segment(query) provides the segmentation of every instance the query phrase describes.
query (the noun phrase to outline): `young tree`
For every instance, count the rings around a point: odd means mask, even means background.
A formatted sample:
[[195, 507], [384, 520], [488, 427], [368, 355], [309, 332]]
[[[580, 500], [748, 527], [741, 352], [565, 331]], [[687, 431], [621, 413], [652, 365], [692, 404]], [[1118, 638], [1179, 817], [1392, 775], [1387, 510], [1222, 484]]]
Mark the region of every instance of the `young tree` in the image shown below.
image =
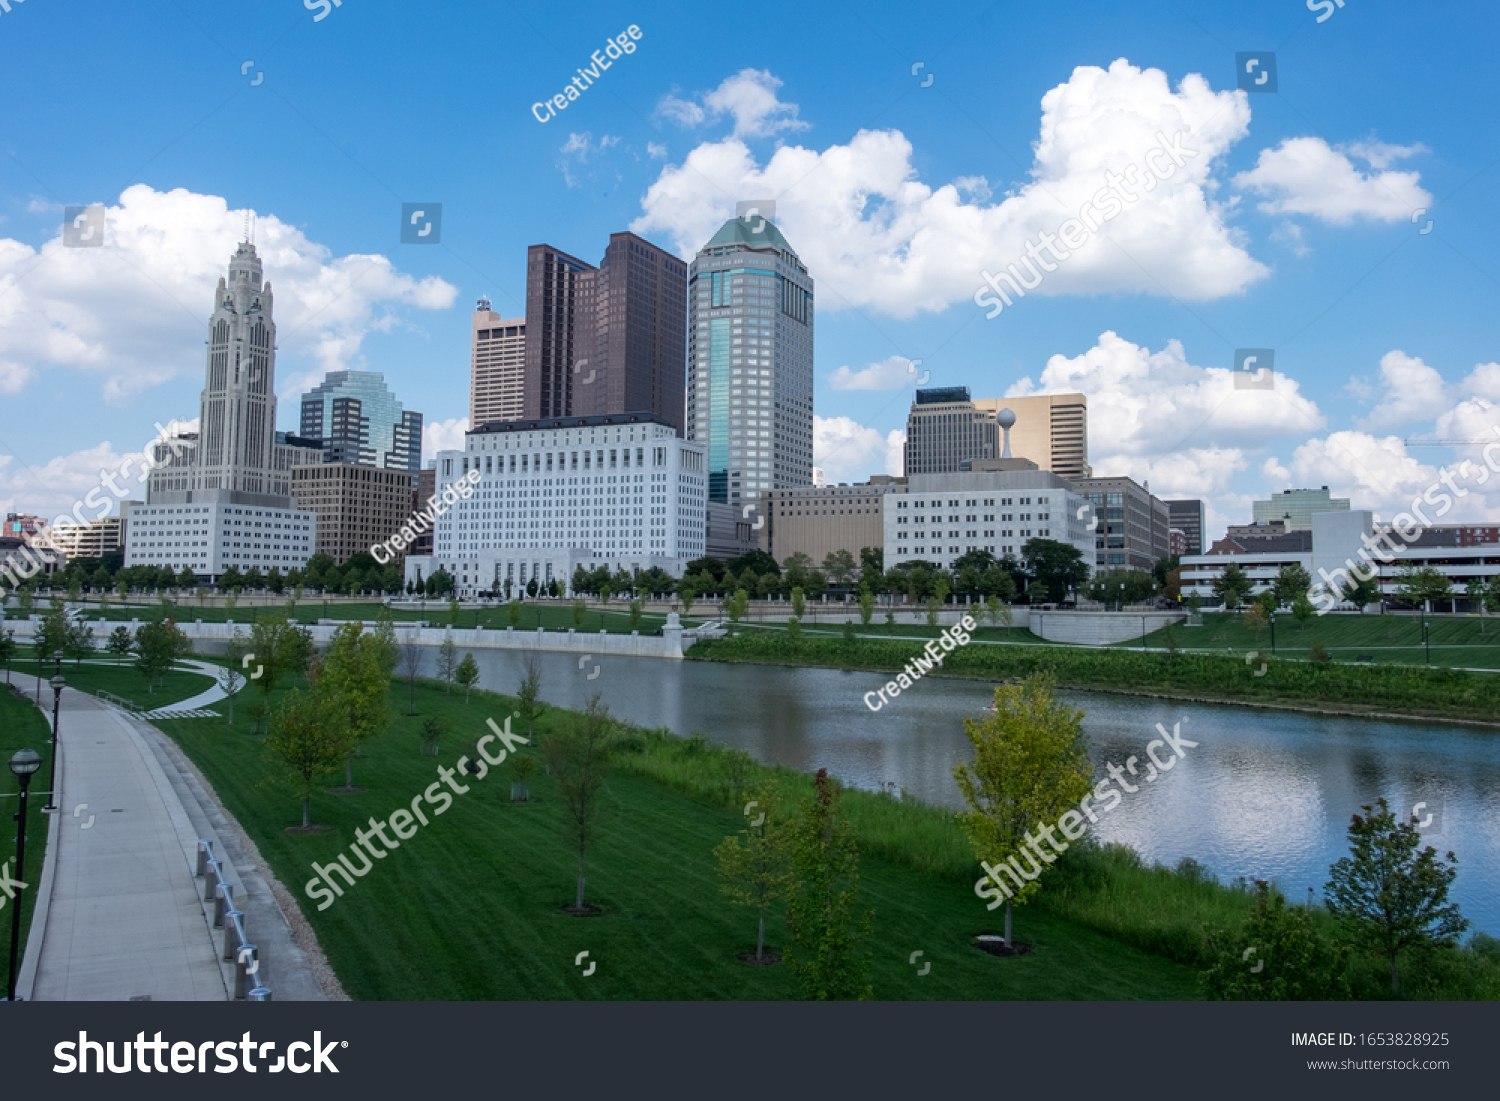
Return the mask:
[[680, 583], [678, 590], [678, 594], [683, 606], [683, 614], [686, 615], [690, 613], [695, 598], [697, 594], [693, 585], [685, 580]]
[[178, 630], [169, 618], [144, 624], [136, 633], [135, 646], [137, 653], [136, 666], [148, 680], [148, 694], [154, 694], [154, 687], [161, 683], [178, 653]]
[[1261, 634], [1269, 624], [1269, 616], [1263, 604], [1259, 602], [1252, 602], [1243, 613], [1243, 619], [1246, 626], [1255, 634], [1256, 644], [1259, 647]]
[[585, 621], [587, 609], [587, 604], [585, 600], [581, 599], [574, 599], [572, 603], [572, 618], [575, 625], [575, 629], [582, 629]]
[[130, 653], [134, 645], [134, 641], [129, 626], [119, 625], [112, 632], [107, 643], [107, 651], [116, 657], [117, 663]]
[[408, 715], [416, 715], [414, 700], [415, 684], [420, 674], [424, 656], [424, 649], [419, 643], [419, 632], [415, 627], [404, 632], [405, 637], [400, 641], [400, 668], [408, 684], [409, 696], [409, 704]]
[[875, 596], [868, 585], [862, 585], [859, 594], [859, 614], [861, 625], [867, 629], [872, 619], [876, 606]]
[[472, 688], [479, 683], [480, 677], [479, 669], [472, 653], [466, 653], [456, 669], [454, 675], [455, 682], [465, 690], [465, 703], [468, 704]]
[[586, 912], [584, 898], [586, 852], [599, 833], [602, 789], [615, 732], [615, 724], [598, 692], [588, 699], [583, 711], [561, 724], [549, 736], [545, 744], [545, 752], [562, 803], [570, 841], [576, 848], [578, 858], [575, 901], [572, 912]]
[[1231, 562], [1212, 583], [1211, 590], [1226, 608], [1231, 609], [1238, 607], [1253, 588], [1253, 583], [1238, 562]]
[[520, 657], [521, 675], [516, 695], [518, 715], [526, 725], [528, 740], [535, 740], [535, 724], [547, 709], [547, 704], [540, 698], [543, 679], [543, 660], [540, 651], [532, 647], [526, 649]]
[[1292, 614], [1299, 624], [1299, 629], [1305, 629], [1305, 625], [1316, 613], [1316, 609], [1305, 590], [1298, 592], [1292, 602]]
[[345, 790], [352, 791], [352, 759], [360, 746], [383, 731], [392, 720], [388, 703], [389, 679], [382, 666], [381, 642], [373, 635], [364, 633], [361, 623], [351, 621], [342, 625], [335, 631], [313, 684], [313, 695], [342, 726], [341, 740], [347, 748]]
[[246, 649], [246, 638], [236, 627], [228, 641], [226, 648], [226, 664], [217, 669], [217, 682], [225, 694], [228, 708], [227, 722], [232, 726], [234, 721], [233, 712], [235, 695], [245, 683], [242, 662]]
[[273, 755], [284, 764], [302, 799], [302, 829], [310, 826], [310, 800], [313, 787], [319, 777], [334, 773], [347, 758], [350, 747], [339, 734], [343, 728], [338, 716], [329, 715], [325, 702], [312, 695], [306, 696], [294, 687], [286, 696], [272, 717], [266, 745]]
[[75, 661], [75, 665], [79, 664], [83, 658], [91, 656], [94, 651], [93, 639], [94, 635], [93, 628], [86, 625], [81, 621], [69, 622], [64, 638], [63, 648], [65, 656]]
[[630, 600], [629, 607], [629, 624], [632, 631], [638, 630], [642, 620], [644, 609], [644, 601], [638, 598]]
[[599, 589], [600, 602], [605, 605], [609, 603], [613, 590], [609, 584], [604, 584]]
[[773, 780], [755, 792], [751, 806], [758, 810], [756, 823], [723, 840], [713, 851], [723, 894], [736, 904], [755, 908], [758, 916], [758, 933], [754, 959], [758, 962], [765, 960], [765, 912], [769, 905], [786, 897], [793, 887], [787, 824], [783, 821], [779, 792]]
[[460, 614], [460, 602], [456, 599], [450, 599], [448, 612], [449, 616], [449, 627], [457, 626]]
[[451, 629], [445, 630], [444, 640], [438, 648], [436, 660], [436, 670], [439, 677], [445, 683], [445, 694], [451, 694], [451, 685], [458, 663], [457, 646], [452, 638]]
[[[986, 866], [1001, 893], [1006, 893], [1004, 944], [1011, 946], [1012, 902], [1025, 905], [1041, 888], [1040, 876], [1055, 859], [1039, 842], [1033, 845], [1040, 858], [1028, 847], [1031, 831], [1051, 828], [1068, 813], [1081, 818], [1073, 809], [1092, 788], [1093, 771], [1082, 726], [1083, 713], [1054, 702], [1050, 677], [1036, 673], [1021, 683], [995, 688], [995, 711], [980, 719], [965, 718], [963, 730], [976, 751], [972, 764], [958, 764], [953, 775], [968, 807], [957, 815], [975, 853]], [[1010, 875], [1015, 890], [1001, 881], [1001, 872]]]
[[868, 982], [869, 957], [861, 943], [871, 934], [872, 914], [858, 910], [858, 847], [854, 826], [840, 811], [840, 788], [821, 768], [814, 780], [814, 796], [790, 822], [787, 839], [793, 875], [787, 914], [791, 942], [787, 958], [798, 976], [804, 996], [812, 1000], [869, 999], [874, 995]]
[[1208, 940], [1214, 963], [1202, 976], [1210, 999], [1272, 1001], [1301, 1000], [1348, 1000], [1351, 995], [1346, 973], [1351, 953], [1347, 945], [1331, 945], [1318, 934], [1308, 907], [1289, 907], [1280, 891], [1263, 881], [1256, 881], [1257, 907], [1241, 930], [1216, 930]]
[[805, 601], [803, 589], [799, 586], [794, 586], [791, 591], [791, 605], [793, 616], [800, 621], [804, 614], [805, 606]]
[[1450, 580], [1442, 571], [1430, 566], [1417, 567], [1409, 564], [1401, 569], [1398, 581], [1398, 593], [1402, 598], [1431, 612], [1433, 602], [1453, 598], [1453, 589]]
[[381, 668], [388, 678], [393, 675], [400, 661], [400, 646], [397, 639], [393, 617], [389, 608], [383, 604], [376, 613], [376, 626], [373, 633]]
[[1447, 901], [1449, 889], [1457, 873], [1455, 853], [1448, 851], [1445, 863], [1431, 845], [1419, 851], [1421, 839], [1415, 815], [1401, 823], [1382, 798], [1374, 806], [1362, 805], [1365, 815], [1354, 814], [1348, 829], [1351, 854], [1332, 864], [1325, 894], [1327, 909], [1354, 938], [1384, 954], [1389, 962], [1392, 991], [1399, 991], [1398, 955], [1402, 950], [1455, 943], [1471, 923], [1461, 916], [1458, 905]]
[[1274, 581], [1272, 589], [1277, 607], [1293, 604], [1299, 595], [1305, 597], [1312, 584], [1312, 579], [1306, 568], [1299, 563], [1292, 562], [1281, 567]]
[[4, 662], [6, 669], [6, 678], [7, 684], [11, 684], [10, 677], [11, 663], [18, 648], [12, 631], [7, 630], [0, 634], [0, 661]]

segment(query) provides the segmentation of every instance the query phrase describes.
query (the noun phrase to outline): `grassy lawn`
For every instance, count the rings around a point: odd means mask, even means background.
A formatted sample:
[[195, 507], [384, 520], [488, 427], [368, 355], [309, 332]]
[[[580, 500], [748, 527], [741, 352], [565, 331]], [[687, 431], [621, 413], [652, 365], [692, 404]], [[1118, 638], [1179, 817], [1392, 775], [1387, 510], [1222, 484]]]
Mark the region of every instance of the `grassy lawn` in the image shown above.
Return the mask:
[[[48, 817], [40, 811], [46, 805], [51, 754], [50, 737], [50, 719], [28, 699], [0, 684], [0, 760], [7, 762], [22, 747], [36, 751], [42, 758], [41, 766], [30, 781], [28, 805], [25, 870], [14, 868], [14, 827], [8, 826], [3, 832], [3, 844], [0, 848], [0, 864], [8, 865], [12, 879], [18, 879], [30, 885], [20, 893], [21, 919], [21, 955], [23, 959], [47, 844]], [[19, 790], [16, 778], [7, 770], [0, 779], [0, 790], [6, 797], [0, 800], [0, 814], [9, 825], [17, 811], [18, 800], [12, 796]], [[11, 915], [0, 910], [0, 925], [8, 937]], [[21, 688], [21, 679], [12, 673], [12, 683]]]
[[[89, 660], [80, 664], [67, 659], [62, 662], [62, 674], [68, 686], [92, 693], [107, 691], [146, 708], [159, 708], [190, 698], [213, 686], [213, 679], [195, 672], [174, 668], [153, 691], [148, 691], [146, 679], [128, 659], [117, 665], [103, 654], [98, 660], [110, 663], [102, 665]], [[22, 648], [22, 657], [13, 663], [12, 680], [33, 699], [37, 689], [37, 663], [29, 648]], [[40, 693], [50, 712], [52, 691], [48, 683], [56, 668], [51, 658], [42, 661]]]
[[[532, 803], [511, 803], [504, 766], [469, 785], [448, 810], [395, 849], [323, 912], [302, 893], [313, 861], [325, 865], [354, 842], [354, 830], [407, 805], [486, 732], [485, 717], [510, 714], [511, 699], [478, 691], [470, 704], [430, 683], [417, 687], [417, 717], [406, 716], [406, 688], [398, 682], [390, 689], [395, 722], [355, 760], [354, 780], [369, 790], [346, 796], [319, 789], [312, 800], [313, 821], [335, 827], [324, 834], [286, 834], [283, 828], [300, 822], [298, 796], [282, 783], [242, 711], [236, 721], [178, 720], [159, 723], [193, 758], [288, 889], [297, 894], [346, 990], [360, 999], [779, 999], [796, 997], [794, 977], [785, 965], [757, 968], [740, 965], [735, 955], [754, 948], [755, 914], [721, 897], [711, 849], [745, 824], [737, 799], [711, 799], [651, 774], [656, 763], [690, 753], [717, 754], [675, 738], [660, 752], [623, 752], [607, 783], [603, 831], [588, 857], [586, 900], [605, 909], [603, 916], [573, 917], [561, 911], [573, 898], [576, 854], [567, 842], [556, 788], [541, 771], [531, 780]], [[950, 814], [915, 807], [943, 837], [934, 866], [894, 858], [893, 839], [877, 837], [875, 795], [846, 794], [862, 838], [861, 899], [876, 915], [870, 978], [877, 997], [887, 999], [1152, 999], [1197, 997], [1196, 971], [1032, 906], [1017, 912], [1016, 936], [1036, 949], [1018, 960], [993, 958], [970, 945], [973, 934], [999, 930], [999, 916], [972, 894], [972, 870], [954, 870]], [[437, 759], [420, 755], [420, 723], [435, 716], [449, 728]], [[767, 919], [768, 942], [785, 943], [782, 914]], [[598, 970], [586, 979], [573, 958], [587, 949]], [[906, 961], [918, 949], [933, 966], [925, 977]], [[554, 712], [541, 721], [539, 734], [563, 717]], [[794, 778], [810, 793], [810, 778]]]
[[[523, 602], [517, 630], [535, 630], [539, 625], [552, 630], [574, 628], [590, 632], [631, 633], [627, 601], [616, 600], [606, 607], [590, 602], [581, 628], [574, 621], [571, 601]], [[241, 606], [231, 611], [222, 607], [200, 607], [192, 597], [183, 597], [170, 611], [180, 623], [222, 623], [229, 620], [245, 625], [286, 611], [286, 603], [267, 606]], [[374, 621], [381, 606], [379, 602], [323, 604], [320, 597], [308, 596], [293, 609], [292, 620], [303, 625], [314, 625], [321, 619]], [[503, 629], [510, 624], [508, 607], [461, 604], [457, 628]], [[392, 609], [392, 618], [397, 624], [424, 621], [434, 627], [450, 626], [450, 610], [446, 601], [432, 600], [425, 610]], [[136, 602], [123, 608], [113, 602], [101, 613], [110, 622], [148, 621], [161, 609], [158, 602]], [[665, 624], [665, 614], [643, 615], [638, 629], [644, 635]], [[714, 613], [700, 606], [699, 615], [683, 618], [684, 625], [700, 622]], [[97, 604], [89, 603], [84, 618], [91, 623], [101, 617]]]
[[[1366, 654], [1374, 664], [1427, 665], [1427, 650], [1423, 644], [1420, 615], [1405, 612], [1376, 615], [1331, 614], [1299, 624], [1288, 612], [1277, 613], [1276, 653], [1285, 658], [1307, 658], [1314, 643], [1320, 641], [1337, 662], [1351, 662]], [[1427, 615], [1432, 666], [1500, 670], [1500, 620], [1495, 617]], [[1224, 651], [1271, 650], [1270, 629], [1253, 631], [1244, 623], [1243, 613], [1204, 612], [1202, 627], [1175, 626], [1169, 630], [1177, 646], [1185, 650]], [[1148, 634], [1147, 648], [1164, 649], [1168, 640], [1165, 631]], [[1117, 644], [1118, 648], [1140, 647], [1139, 638]]]

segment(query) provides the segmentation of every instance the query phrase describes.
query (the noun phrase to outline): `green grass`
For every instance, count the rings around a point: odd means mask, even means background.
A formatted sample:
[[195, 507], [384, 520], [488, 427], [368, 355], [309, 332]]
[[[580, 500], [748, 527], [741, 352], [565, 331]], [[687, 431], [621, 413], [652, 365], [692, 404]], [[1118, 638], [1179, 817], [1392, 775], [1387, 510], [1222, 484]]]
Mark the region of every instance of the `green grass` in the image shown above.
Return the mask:
[[[1452, 669], [1315, 663], [1270, 659], [1247, 664], [1243, 657], [1199, 653], [1133, 652], [1110, 648], [977, 646], [970, 644], [946, 656], [942, 673], [988, 679], [1022, 678], [1036, 672], [1050, 672], [1060, 686], [1204, 699], [1411, 716], [1415, 718], [1458, 719], [1493, 723], [1500, 720], [1500, 677]], [[922, 651], [919, 643], [859, 640], [852, 644], [826, 637], [798, 637], [763, 632], [695, 643], [686, 653], [688, 659], [774, 663], [894, 672]]]
[[[590, 602], [582, 628], [574, 623], [571, 601], [522, 602], [518, 630], [534, 630], [539, 626], [552, 630], [575, 628], [587, 632], [631, 633], [627, 600], [614, 600], [606, 607]], [[184, 596], [170, 610], [179, 623], [223, 623], [230, 620], [245, 625], [286, 612], [286, 603], [250, 607], [242, 605], [231, 611], [222, 607], [199, 606], [194, 598]], [[323, 604], [321, 597], [307, 596], [293, 608], [292, 620], [303, 625], [314, 625], [321, 619], [375, 621], [382, 605], [377, 602]], [[95, 602], [89, 604], [84, 614], [90, 624], [101, 617], [110, 622], [149, 621], [160, 609], [160, 602], [140, 601], [122, 608], [113, 601], [102, 613]], [[457, 625], [461, 630], [481, 626], [488, 630], [503, 629], [510, 625], [508, 607], [461, 605]], [[430, 600], [425, 610], [392, 609], [392, 618], [397, 624], [424, 621], [433, 627], [450, 626], [450, 610], [446, 601]], [[645, 635], [666, 623], [665, 614], [644, 614], [637, 629]], [[685, 626], [713, 614], [701, 608], [699, 616], [681, 618]]]
[[[214, 685], [213, 678], [184, 669], [172, 669], [152, 691], [148, 691], [146, 680], [128, 658], [117, 665], [103, 653], [95, 659], [79, 664], [66, 658], [62, 663], [61, 670], [67, 686], [91, 693], [106, 691], [148, 709], [160, 708], [193, 697]], [[34, 697], [37, 686], [37, 663], [26, 648], [22, 652], [24, 656], [13, 663], [13, 679], [29, 696]], [[41, 697], [51, 706], [52, 691], [48, 683], [56, 668], [52, 659], [45, 659], [41, 668]], [[111, 664], [95, 664], [106, 660]]]
[[[1276, 654], [1286, 658], [1307, 658], [1315, 642], [1321, 642], [1337, 662], [1353, 662], [1363, 654], [1377, 664], [1428, 665], [1428, 648], [1423, 645], [1420, 614], [1406, 612], [1377, 615], [1334, 614], [1310, 619], [1302, 626], [1287, 612], [1278, 612], [1276, 628]], [[1500, 670], [1500, 617], [1428, 615], [1431, 666]], [[1271, 630], [1252, 631], [1245, 623], [1242, 612], [1204, 612], [1202, 627], [1173, 626], [1169, 631], [1178, 648], [1240, 652], [1271, 648]], [[1147, 648], [1164, 649], [1167, 645], [1164, 630], [1147, 635]], [[1140, 647], [1138, 638], [1116, 644], [1120, 648]]]
[[[8, 826], [3, 832], [4, 848], [0, 850], [0, 864], [8, 864], [12, 879], [23, 880], [28, 886], [20, 895], [21, 917], [21, 959], [24, 954], [47, 845], [48, 817], [39, 812], [46, 803], [51, 761], [50, 720], [30, 699], [0, 684], [0, 759], [7, 762], [21, 748], [30, 748], [42, 756], [41, 766], [31, 778], [28, 801], [25, 870], [15, 868], [13, 816], [17, 813], [18, 799], [11, 797], [19, 790], [15, 778], [6, 770], [3, 788], [6, 798], [0, 799], [0, 814]], [[8, 938], [11, 914], [0, 911], [0, 927]], [[22, 681], [12, 673], [12, 683], [19, 689]]]
[[[416, 717], [407, 717], [405, 686], [390, 690], [395, 722], [355, 763], [354, 779], [369, 790], [348, 796], [317, 791], [312, 820], [335, 828], [308, 836], [283, 832], [300, 820], [297, 795], [281, 783], [247, 721], [176, 720], [159, 723], [197, 763], [281, 880], [298, 896], [346, 990], [360, 999], [783, 999], [797, 996], [787, 967], [751, 968], [735, 958], [754, 947], [755, 914], [722, 898], [710, 850], [745, 824], [737, 801], [712, 780], [719, 751], [684, 739], [634, 736], [607, 783], [605, 828], [587, 863], [587, 899], [607, 912], [582, 919], [561, 912], [572, 899], [576, 855], [566, 841], [556, 790], [546, 775], [533, 776], [531, 804], [509, 802], [509, 777], [496, 769], [410, 838], [324, 912], [302, 894], [312, 862], [328, 863], [352, 843], [354, 829], [410, 803], [485, 732], [484, 719], [510, 713], [511, 700], [477, 691], [470, 706], [431, 683], [418, 686]], [[973, 860], [956, 845], [951, 815], [849, 791], [849, 810], [862, 835], [861, 898], [876, 916], [871, 979], [877, 997], [889, 999], [1136, 999], [1196, 997], [1194, 971], [1032, 906], [1017, 916], [1016, 936], [1037, 948], [1027, 957], [1002, 961], [972, 948], [972, 935], [999, 929], [998, 921], [973, 894]], [[421, 722], [435, 716], [451, 729], [436, 760], [419, 755]], [[572, 961], [584, 949], [599, 968], [586, 979]], [[906, 961], [919, 949], [934, 966], [925, 977]], [[767, 920], [771, 945], [784, 943], [781, 915]], [[788, 773], [788, 780], [811, 792], [811, 780]], [[563, 717], [554, 712], [542, 720], [540, 734]]]

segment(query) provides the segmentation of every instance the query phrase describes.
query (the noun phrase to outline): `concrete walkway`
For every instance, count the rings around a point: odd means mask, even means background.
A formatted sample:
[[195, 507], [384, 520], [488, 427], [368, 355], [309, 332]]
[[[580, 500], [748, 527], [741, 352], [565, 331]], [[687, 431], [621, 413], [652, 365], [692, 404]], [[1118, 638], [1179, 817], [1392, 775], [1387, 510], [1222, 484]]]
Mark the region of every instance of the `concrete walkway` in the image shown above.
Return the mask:
[[126, 716], [86, 694], [66, 688], [61, 699], [59, 734], [63, 748], [59, 831], [51, 893], [47, 905], [31, 997], [38, 1001], [130, 999], [224, 1001], [229, 996], [200, 900], [201, 882], [194, 879], [197, 837], [176, 793]]

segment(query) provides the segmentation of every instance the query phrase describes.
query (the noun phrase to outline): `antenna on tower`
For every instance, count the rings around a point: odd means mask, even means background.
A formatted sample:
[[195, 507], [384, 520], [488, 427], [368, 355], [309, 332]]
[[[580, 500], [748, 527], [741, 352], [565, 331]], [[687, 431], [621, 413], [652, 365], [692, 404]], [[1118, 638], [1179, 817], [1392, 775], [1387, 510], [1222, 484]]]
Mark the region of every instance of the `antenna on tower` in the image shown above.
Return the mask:
[[249, 213], [247, 209], [243, 216], [243, 239], [247, 244], [249, 241]]

